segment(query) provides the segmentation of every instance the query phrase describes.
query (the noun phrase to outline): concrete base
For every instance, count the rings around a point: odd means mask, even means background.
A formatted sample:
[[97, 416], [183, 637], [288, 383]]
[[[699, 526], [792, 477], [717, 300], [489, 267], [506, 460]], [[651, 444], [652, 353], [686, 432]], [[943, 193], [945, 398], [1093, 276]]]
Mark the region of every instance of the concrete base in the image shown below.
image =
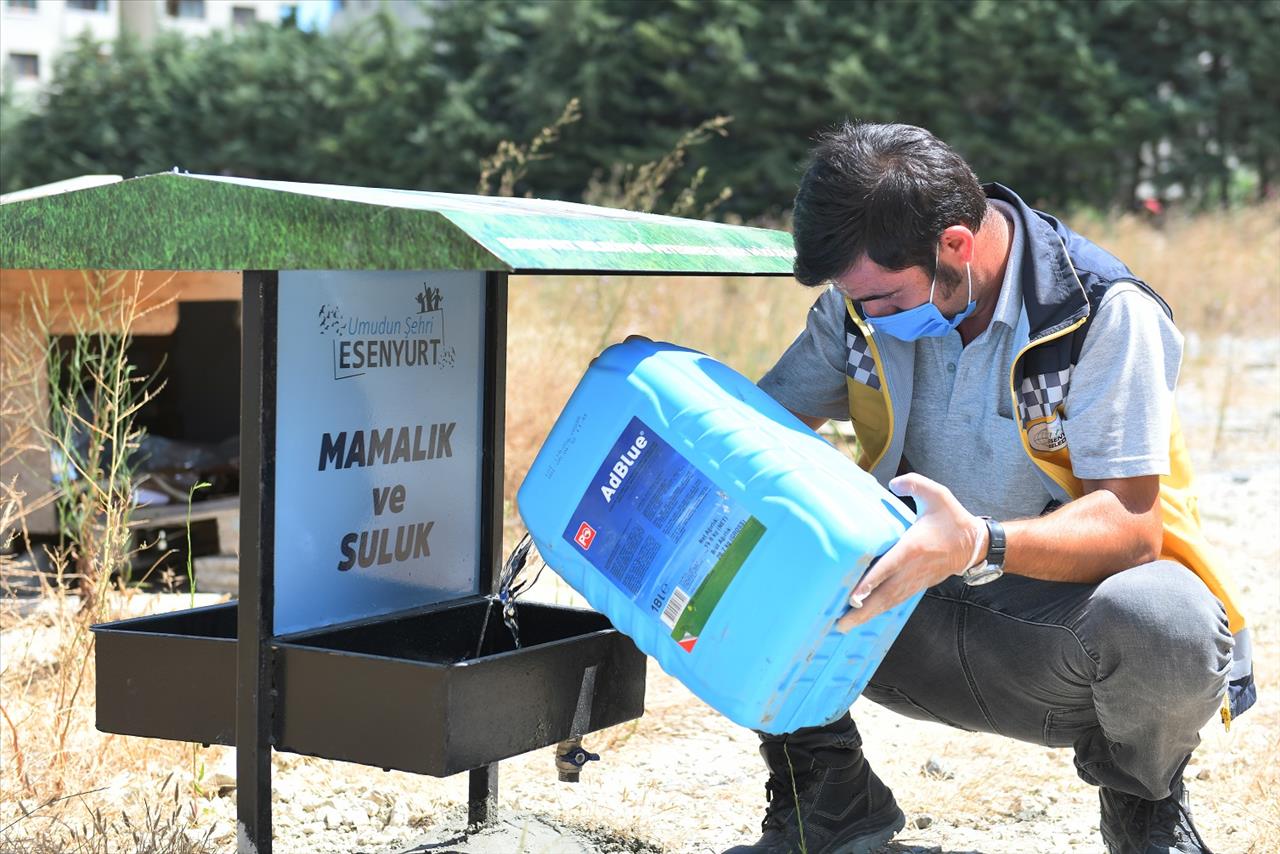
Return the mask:
[[470, 834], [460, 831], [450, 832], [448, 828], [440, 828], [436, 833], [417, 841], [413, 847], [402, 854], [511, 854], [515, 852], [538, 852], [542, 854], [593, 854], [610, 848], [602, 848], [600, 840], [591, 838], [572, 828], [558, 827], [547, 819], [530, 815], [511, 814], [501, 817], [492, 825]]

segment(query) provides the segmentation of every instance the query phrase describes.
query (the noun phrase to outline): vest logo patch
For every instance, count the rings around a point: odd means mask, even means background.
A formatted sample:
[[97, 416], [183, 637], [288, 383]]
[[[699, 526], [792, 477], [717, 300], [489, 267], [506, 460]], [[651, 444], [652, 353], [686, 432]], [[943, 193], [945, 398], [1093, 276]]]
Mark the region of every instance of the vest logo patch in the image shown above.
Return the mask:
[[1065, 447], [1067, 442], [1061, 419], [1055, 416], [1049, 421], [1032, 426], [1028, 432], [1028, 442], [1033, 449], [1044, 452], [1053, 452]]

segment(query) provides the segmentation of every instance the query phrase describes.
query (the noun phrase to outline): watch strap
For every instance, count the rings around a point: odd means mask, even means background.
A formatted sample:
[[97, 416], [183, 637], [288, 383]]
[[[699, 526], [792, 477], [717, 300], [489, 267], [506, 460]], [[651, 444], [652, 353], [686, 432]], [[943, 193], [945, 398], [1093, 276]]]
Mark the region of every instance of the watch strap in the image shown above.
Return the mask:
[[988, 517], [980, 517], [988, 529], [988, 545], [985, 558], [963, 572], [963, 579], [966, 584], [972, 586], [984, 585], [1002, 577], [1006, 543], [1004, 529], [1000, 523]]
[[1004, 529], [1001, 523], [987, 516], [981, 517], [987, 527], [989, 539], [985, 562], [989, 567], [1003, 569], [1006, 551], [1006, 537]]

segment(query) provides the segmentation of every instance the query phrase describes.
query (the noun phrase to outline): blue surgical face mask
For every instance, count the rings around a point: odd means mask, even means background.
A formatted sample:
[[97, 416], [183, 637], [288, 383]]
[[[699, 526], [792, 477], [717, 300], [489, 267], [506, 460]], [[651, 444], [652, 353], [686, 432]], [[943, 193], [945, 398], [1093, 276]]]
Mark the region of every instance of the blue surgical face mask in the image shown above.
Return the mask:
[[937, 275], [937, 254], [935, 251], [935, 273], [931, 282], [928, 302], [915, 307], [884, 316], [865, 318], [876, 329], [902, 341], [913, 341], [923, 337], [936, 337], [948, 334], [975, 311], [977, 302], [973, 300], [971, 266], [966, 262], [966, 270], [968, 278], [968, 302], [965, 308], [951, 319], [946, 319], [932, 301]]

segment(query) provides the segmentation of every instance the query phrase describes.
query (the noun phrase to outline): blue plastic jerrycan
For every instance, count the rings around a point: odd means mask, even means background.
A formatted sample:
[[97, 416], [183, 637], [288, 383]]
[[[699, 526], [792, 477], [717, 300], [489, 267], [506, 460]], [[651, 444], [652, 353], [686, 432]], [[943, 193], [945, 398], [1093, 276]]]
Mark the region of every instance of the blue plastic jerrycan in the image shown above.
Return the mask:
[[836, 620], [847, 611], [849, 593], [872, 561], [895, 543], [914, 518], [909, 508], [745, 377], [702, 353], [635, 337], [611, 347], [593, 361], [551, 431], [518, 492], [518, 509], [545, 562], [641, 649], [700, 698], [738, 724], [774, 734], [827, 723], [846, 711], [870, 678], [919, 600], [919, 595], [846, 634], [835, 631]]

